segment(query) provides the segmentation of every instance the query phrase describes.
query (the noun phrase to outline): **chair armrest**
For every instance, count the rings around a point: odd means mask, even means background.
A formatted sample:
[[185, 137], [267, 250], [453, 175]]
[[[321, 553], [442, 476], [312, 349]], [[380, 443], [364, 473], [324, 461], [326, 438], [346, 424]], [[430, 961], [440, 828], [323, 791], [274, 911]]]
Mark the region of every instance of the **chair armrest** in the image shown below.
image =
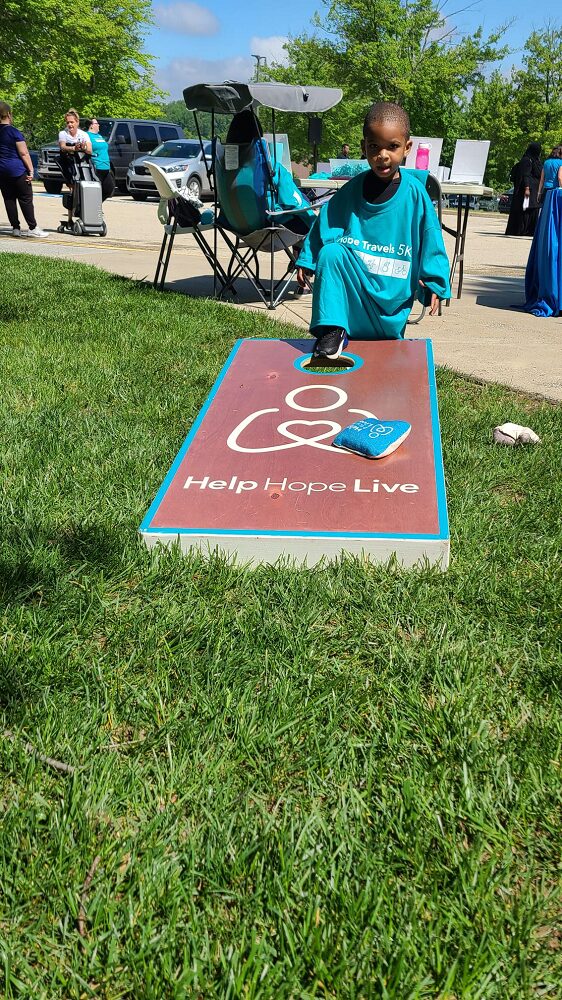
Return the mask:
[[290, 209], [274, 210], [266, 210], [266, 217], [274, 219], [285, 216], [286, 217], [306, 213], [313, 209], [313, 207], [310, 203], [300, 208], [296, 206]]

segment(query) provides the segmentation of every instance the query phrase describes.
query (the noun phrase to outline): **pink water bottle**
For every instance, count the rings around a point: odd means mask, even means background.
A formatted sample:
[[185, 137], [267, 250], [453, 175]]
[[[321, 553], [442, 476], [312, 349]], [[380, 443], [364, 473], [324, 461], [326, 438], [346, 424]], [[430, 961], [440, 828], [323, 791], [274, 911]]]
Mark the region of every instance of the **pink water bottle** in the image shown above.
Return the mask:
[[419, 143], [416, 152], [415, 169], [425, 170], [429, 170], [429, 159], [431, 144], [427, 143]]

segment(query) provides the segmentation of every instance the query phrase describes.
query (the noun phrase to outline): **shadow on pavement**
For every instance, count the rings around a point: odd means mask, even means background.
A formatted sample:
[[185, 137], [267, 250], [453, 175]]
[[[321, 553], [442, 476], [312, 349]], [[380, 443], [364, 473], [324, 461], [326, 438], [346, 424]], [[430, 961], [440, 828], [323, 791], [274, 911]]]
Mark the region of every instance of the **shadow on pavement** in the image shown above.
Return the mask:
[[[196, 297], [213, 297], [213, 279], [211, 274], [173, 280], [166, 280], [165, 290], [177, 292]], [[235, 297], [229, 292], [224, 293], [222, 301], [236, 304], [261, 306], [265, 308], [251, 282], [244, 278], [237, 278], [236, 283], [236, 293]], [[310, 301], [310, 296], [297, 294], [297, 284], [293, 282], [288, 292], [283, 298], [281, 304], [299, 303], [305, 300]]]
[[525, 302], [524, 281], [524, 273], [521, 277], [496, 275], [490, 276], [471, 275], [465, 279], [465, 289], [475, 295], [477, 305], [497, 309], [521, 311]]

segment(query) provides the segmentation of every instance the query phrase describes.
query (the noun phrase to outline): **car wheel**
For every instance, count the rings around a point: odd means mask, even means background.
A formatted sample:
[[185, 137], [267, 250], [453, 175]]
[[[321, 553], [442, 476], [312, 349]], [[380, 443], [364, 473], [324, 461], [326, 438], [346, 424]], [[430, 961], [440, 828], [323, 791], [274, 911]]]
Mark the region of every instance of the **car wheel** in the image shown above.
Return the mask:
[[63, 185], [63, 181], [51, 180], [44, 180], [43, 182], [46, 193], [51, 194], [60, 194], [62, 190]]
[[135, 191], [129, 191], [134, 201], [146, 201], [149, 194]]
[[191, 177], [187, 184], [187, 189], [194, 198], [200, 198], [202, 186], [200, 180], [196, 177]]

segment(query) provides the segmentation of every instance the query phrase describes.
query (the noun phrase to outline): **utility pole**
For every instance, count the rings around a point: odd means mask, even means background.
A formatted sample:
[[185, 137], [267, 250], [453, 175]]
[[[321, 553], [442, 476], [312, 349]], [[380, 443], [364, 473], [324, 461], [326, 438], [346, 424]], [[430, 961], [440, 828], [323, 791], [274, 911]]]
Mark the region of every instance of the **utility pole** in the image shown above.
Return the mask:
[[254, 78], [254, 82], [259, 82], [260, 66], [263, 62], [264, 67], [267, 65], [267, 61], [266, 56], [255, 54], [251, 54], [256, 61], [255, 74]]

